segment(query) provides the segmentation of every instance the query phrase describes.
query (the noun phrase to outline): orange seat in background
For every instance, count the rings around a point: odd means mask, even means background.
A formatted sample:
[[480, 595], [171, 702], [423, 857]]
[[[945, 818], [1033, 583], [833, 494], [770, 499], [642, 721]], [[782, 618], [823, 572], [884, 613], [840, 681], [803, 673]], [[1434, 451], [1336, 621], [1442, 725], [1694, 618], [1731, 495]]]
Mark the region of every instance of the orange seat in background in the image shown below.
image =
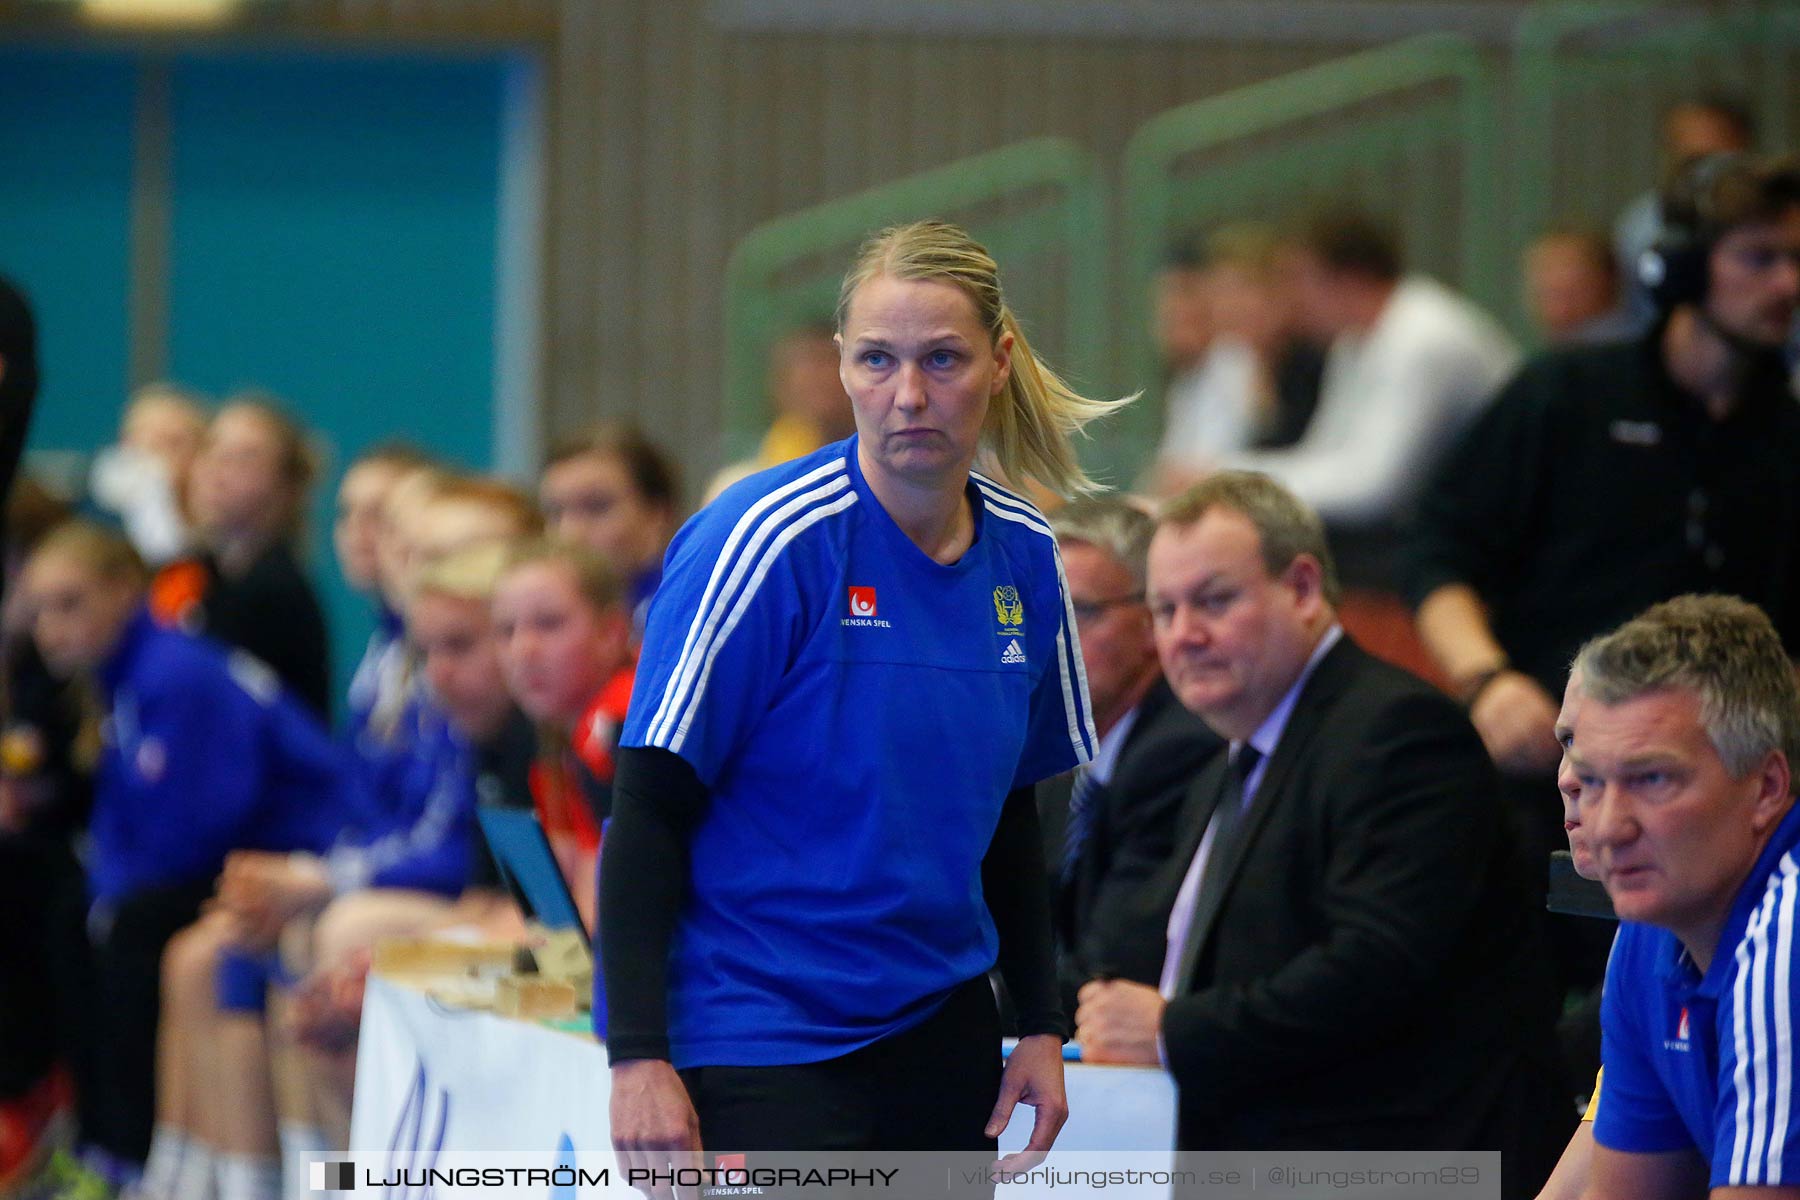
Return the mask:
[[1346, 632], [1367, 652], [1414, 674], [1442, 690], [1449, 692], [1448, 683], [1418, 636], [1411, 611], [1398, 596], [1389, 593], [1348, 588], [1339, 607], [1339, 620]]

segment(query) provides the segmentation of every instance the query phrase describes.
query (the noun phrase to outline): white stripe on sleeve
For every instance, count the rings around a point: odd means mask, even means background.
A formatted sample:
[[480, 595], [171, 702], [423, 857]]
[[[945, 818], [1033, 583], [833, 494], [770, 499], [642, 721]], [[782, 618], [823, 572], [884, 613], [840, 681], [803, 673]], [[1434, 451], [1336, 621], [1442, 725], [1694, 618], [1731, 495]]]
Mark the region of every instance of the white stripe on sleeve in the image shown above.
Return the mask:
[[[1088, 703], [1085, 669], [1078, 652], [1073, 653], [1070, 635], [1074, 619], [1059, 552], [1055, 547], [1055, 539], [1048, 526], [1017, 510], [1000, 506], [990, 494], [984, 505], [992, 515], [1037, 530], [1049, 538], [1056, 566], [1059, 596], [1063, 608], [1062, 625], [1056, 637], [1058, 672], [1071, 742], [1079, 764], [1092, 761], [1097, 738], [1093, 733]], [[1077, 688], [1080, 700], [1077, 704]]]
[[1774, 895], [1770, 893], [1748, 919], [1744, 936], [1734, 954], [1737, 970], [1733, 988], [1733, 1016], [1734, 1052], [1733, 1085], [1737, 1095], [1731, 1171], [1731, 1179], [1758, 1182], [1762, 1173], [1761, 1157], [1767, 1141], [1763, 1125], [1767, 1110], [1762, 1092], [1766, 1079], [1766, 1064], [1760, 1060], [1766, 1040], [1763, 1008], [1764, 990], [1761, 974], [1767, 963], [1766, 932], [1772, 915]]
[[1747, 997], [1753, 941], [1759, 913], [1752, 913], [1746, 927], [1745, 936], [1739, 943], [1734, 954], [1736, 969], [1732, 998], [1733, 1054], [1733, 1089], [1736, 1095], [1733, 1147], [1729, 1176], [1732, 1180], [1742, 1180], [1748, 1150], [1750, 1093]]
[[999, 487], [977, 473], [971, 473], [982, 493], [990, 511], [1007, 510], [1000, 515], [1016, 514], [1007, 517], [1022, 523], [1054, 541], [1055, 535], [1041, 511], [1024, 499]]
[[1800, 864], [1791, 852], [1783, 857], [1779, 870], [1779, 899], [1776, 914], [1776, 936], [1773, 985], [1774, 1051], [1774, 1107], [1771, 1119], [1767, 1167], [1764, 1178], [1766, 1186], [1780, 1186], [1786, 1137], [1792, 1112], [1793, 1066], [1794, 1044], [1792, 1038], [1791, 983], [1796, 897], [1800, 895]]
[[[777, 525], [797, 507], [850, 486], [844, 459], [834, 460], [768, 494], [746, 511], [733, 528], [716, 561], [692, 621], [680, 656], [646, 734], [647, 744], [665, 747], [677, 714], [685, 707], [686, 696], [698, 673], [720, 616], [744, 573], [744, 561], [752, 556], [772, 525]], [[814, 484], [835, 476], [829, 484], [786, 504], [765, 520], [770, 509]], [[748, 540], [744, 554], [734, 560], [735, 550]]]
[[[774, 563], [788, 544], [808, 528], [827, 517], [853, 506], [857, 501], [857, 493], [851, 489], [830, 503], [812, 509], [783, 528], [760, 557], [754, 570], [717, 635], [706, 651], [697, 682], [667, 745], [670, 751], [679, 753], [702, 700], [718, 653], [737, 626]], [[802, 498], [809, 500], [841, 488], [820, 489]]]
[[1751, 1130], [1748, 1167], [1750, 1184], [1760, 1183], [1768, 1130], [1768, 1040], [1767, 1001], [1769, 957], [1768, 928], [1772, 917], [1775, 894], [1769, 891], [1758, 911], [1758, 924], [1753, 947], [1749, 1004], [1752, 1095], [1751, 1106]]

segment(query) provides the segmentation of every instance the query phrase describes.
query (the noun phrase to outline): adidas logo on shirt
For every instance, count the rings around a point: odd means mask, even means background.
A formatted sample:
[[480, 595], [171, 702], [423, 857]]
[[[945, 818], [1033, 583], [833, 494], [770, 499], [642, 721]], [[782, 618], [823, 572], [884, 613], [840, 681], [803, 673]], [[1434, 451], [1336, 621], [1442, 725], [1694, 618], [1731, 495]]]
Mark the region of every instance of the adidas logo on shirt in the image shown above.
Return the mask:
[[1026, 656], [1017, 639], [1009, 640], [1000, 658], [1001, 664], [1021, 664], [1026, 662]]

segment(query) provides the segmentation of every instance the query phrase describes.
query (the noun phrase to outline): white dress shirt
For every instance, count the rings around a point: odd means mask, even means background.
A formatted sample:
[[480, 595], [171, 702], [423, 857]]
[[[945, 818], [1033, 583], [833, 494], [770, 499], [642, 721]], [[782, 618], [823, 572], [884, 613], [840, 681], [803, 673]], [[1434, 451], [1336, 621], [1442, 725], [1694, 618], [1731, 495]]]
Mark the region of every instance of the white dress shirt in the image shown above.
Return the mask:
[[1392, 517], [1415, 491], [1436, 459], [1516, 368], [1520, 357], [1514, 343], [1492, 317], [1441, 285], [1422, 277], [1407, 277], [1398, 284], [1373, 326], [1366, 333], [1340, 335], [1329, 348], [1317, 410], [1302, 440], [1292, 447], [1231, 455], [1222, 465], [1268, 473], [1331, 524], [1369, 525]]
[[1256, 355], [1248, 344], [1235, 338], [1218, 338], [1195, 367], [1174, 378], [1167, 393], [1165, 434], [1157, 455], [1160, 460], [1194, 469], [1210, 469], [1222, 458], [1249, 448], [1255, 429], [1255, 414], [1258, 401], [1259, 370]]
[[1103, 785], [1110, 783], [1118, 762], [1124, 744], [1141, 710], [1141, 704], [1127, 711], [1101, 738], [1088, 770], [1096, 782]]

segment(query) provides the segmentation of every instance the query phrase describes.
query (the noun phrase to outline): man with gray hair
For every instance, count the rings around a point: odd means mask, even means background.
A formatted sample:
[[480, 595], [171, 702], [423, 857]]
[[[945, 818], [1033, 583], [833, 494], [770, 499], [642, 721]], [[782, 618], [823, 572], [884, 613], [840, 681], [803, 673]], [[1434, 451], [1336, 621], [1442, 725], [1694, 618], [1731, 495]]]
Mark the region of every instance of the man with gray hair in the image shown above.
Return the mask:
[[1586, 1196], [1597, 1200], [1724, 1196], [1800, 1196], [1800, 1097], [1795, 1094], [1798, 991], [1794, 986], [1796, 906], [1800, 899], [1800, 819], [1794, 816], [1792, 764], [1800, 753], [1800, 693], [1779, 635], [1759, 608], [1726, 596], [1685, 596], [1662, 603], [1580, 649], [1573, 672], [1582, 703], [1565, 707], [1567, 764], [1579, 789], [1580, 821], [1621, 924], [1608, 972], [1602, 1009], [1604, 1084], [1594, 1132], [1596, 1147]]
[[1164, 959], [1164, 932], [1175, 893], [1157, 884], [1174, 849], [1177, 815], [1189, 785], [1222, 745], [1221, 739], [1176, 700], [1162, 676], [1145, 595], [1145, 556], [1154, 526], [1151, 517], [1130, 499], [1110, 495], [1074, 500], [1050, 518], [1063, 560], [1099, 742], [1093, 763], [1040, 785], [1039, 796], [1052, 882], [1065, 1010], [1073, 1013], [1076, 989], [1092, 978], [1116, 978], [1155, 983]]

